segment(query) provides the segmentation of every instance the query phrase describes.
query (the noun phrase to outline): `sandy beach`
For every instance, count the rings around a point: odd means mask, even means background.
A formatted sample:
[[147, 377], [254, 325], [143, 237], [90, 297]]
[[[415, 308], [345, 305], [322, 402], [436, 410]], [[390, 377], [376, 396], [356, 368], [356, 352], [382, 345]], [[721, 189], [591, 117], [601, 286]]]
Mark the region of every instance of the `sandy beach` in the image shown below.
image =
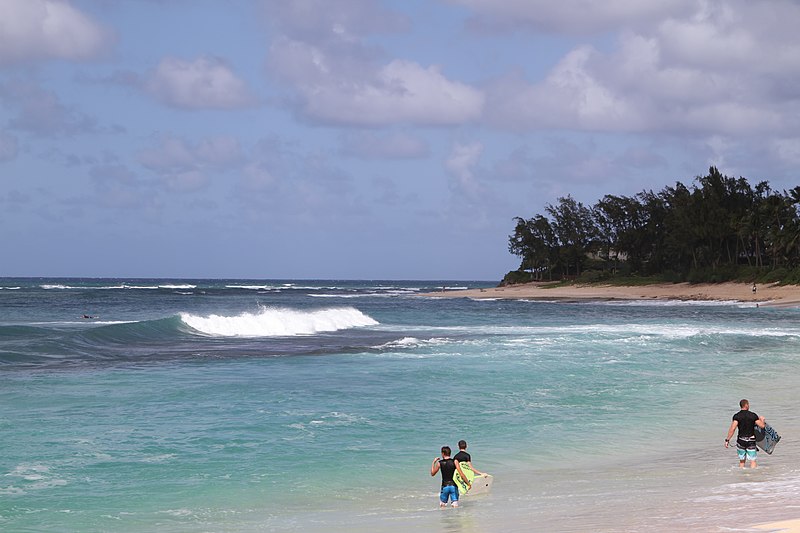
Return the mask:
[[428, 296], [453, 298], [498, 299], [565, 300], [643, 300], [648, 299], [710, 301], [738, 301], [771, 306], [800, 306], [800, 285], [782, 286], [775, 284], [756, 286], [757, 290], [753, 293], [752, 284], [739, 283], [697, 284], [682, 283], [629, 286], [587, 284], [561, 285], [545, 282], [536, 282], [504, 287], [463, 290], [446, 290], [439, 292], [424, 294]]
[[781, 533], [800, 533], [800, 518], [795, 520], [790, 520], [761, 524], [753, 527], [755, 529], [768, 532]]

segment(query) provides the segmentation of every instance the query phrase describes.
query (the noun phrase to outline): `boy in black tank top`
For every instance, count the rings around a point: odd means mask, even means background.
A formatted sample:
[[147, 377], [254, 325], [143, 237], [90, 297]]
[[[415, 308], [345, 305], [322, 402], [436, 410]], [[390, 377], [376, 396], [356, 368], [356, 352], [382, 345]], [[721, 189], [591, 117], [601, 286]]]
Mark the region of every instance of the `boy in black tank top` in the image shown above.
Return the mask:
[[466, 479], [458, 461], [450, 457], [451, 451], [448, 445], [441, 448], [441, 458], [438, 457], [434, 458], [431, 468], [431, 476], [435, 476], [437, 472], [441, 471], [442, 477], [442, 483], [440, 495], [440, 508], [444, 508], [449, 500], [452, 500], [451, 507], [458, 507], [459, 491], [453, 479], [456, 470], [462, 477], [462, 479]]
[[482, 475], [483, 473], [478, 470], [472, 465], [471, 458], [470, 454], [466, 452], [467, 444], [465, 440], [460, 440], [458, 444], [459, 452], [454, 456], [454, 460], [456, 460], [461, 464], [468, 464], [473, 471], [476, 475]]

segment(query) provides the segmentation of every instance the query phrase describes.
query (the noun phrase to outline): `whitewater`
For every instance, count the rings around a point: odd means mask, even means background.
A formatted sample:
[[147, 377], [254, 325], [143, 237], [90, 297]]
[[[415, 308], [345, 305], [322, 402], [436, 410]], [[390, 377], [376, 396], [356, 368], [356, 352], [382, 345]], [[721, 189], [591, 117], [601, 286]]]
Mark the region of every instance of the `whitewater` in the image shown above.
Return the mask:
[[352, 307], [328, 308], [311, 311], [300, 311], [284, 308], [262, 308], [256, 313], [245, 312], [236, 316], [226, 316], [212, 315], [205, 317], [182, 312], [181, 320], [195, 330], [209, 335], [230, 336], [245, 336], [258, 337], [279, 336], [310, 335], [317, 333], [328, 332], [362, 326], [378, 325], [376, 321]]
[[[747, 524], [795, 517], [800, 490], [797, 400], [800, 311], [793, 308], [758, 308], [739, 302], [637, 302], [634, 306], [607, 302], [476, 301], [419, 296], [427, 292], [492, 286], [493, 282], [430, 281], [242, 280], [0, 278], [0, 425], [0, 531], [408, 531], [748, 531]], [[475, 466], [496, 476], [491, 494], [464, 502], [459, 510], [438, 511], [438, 480], [427, 475], [430, 462], [443, 444], [467, 439]], [[738, 471], [735, 452], [723, 448], [726, 430], [743, 397], [784, 436], [773, 456], [762, 455], [756, 472]], [[757, 516], [741, 503], [746, 500], [759, 507]]]

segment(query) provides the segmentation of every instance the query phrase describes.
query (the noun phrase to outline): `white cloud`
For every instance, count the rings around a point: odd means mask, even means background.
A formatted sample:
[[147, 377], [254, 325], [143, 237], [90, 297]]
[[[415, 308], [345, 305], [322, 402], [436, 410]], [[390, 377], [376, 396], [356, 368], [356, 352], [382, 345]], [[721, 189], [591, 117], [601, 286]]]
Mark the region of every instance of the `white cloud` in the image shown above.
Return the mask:
[[782, 164], [796, 168], [800, 165], [800, 137], [793, 138], [780, 138], [772, 140], [771, 143], [770, 150], [774, 155]]
[[298, 88], [303, 97], [302, 112], [313, 119], [330, 123], [374, 126], [401, 123], [408, 123], [424, 125], [454, 125], [476, 120], [482, 113], [484, 98], [480, 91], [462, 83], [449, 80], [435, 67], [424, 68], [415, 62], [396, 60], [378, 69], [372, 82], [355, 83], [332, 76], [322, 84], [302, 85]]
[[207, 176], [202, 172], [197, 169], [165, 175], [165, 182], [169, 190], [179, 192], [193, 192], [205, 188], [209, 181]]
[[209, 184], [211, 172], [220, 173], [240, 166], [244, 161], [244, 155], [237, 139], [225, 136], [206, 138], [194, 144], [173, 136], [165, 136], [158, 140], [158, 145], [140, 151], [137, 158], [143, 166], [155, 172], [169, 191], [185, 193], [193, 192], [203, 189]]
[[121, 165], [100, 165], [90, 169], [90, 175], [94, 188], [94, 195], [86, 200], [90, 202], [105, 208], [124, 209], [138, 209], [151, 206], [158, 202], [147, 185], [137, 178], [137, 176], [126, 167]]
[[150, 74], [144, 85], [147, 91], [169, 106], [185, 109], [231, 109], [247, 107], [255, 104], [255, 99], [245, 82], [237, 77], [224, 60], [214, 57], [201, 57], [191, 62], [172, 57], [166, 57]]
[[139, 153], [138, 159], [141, 164], [146, 167], [155, 170], [167, 170], [179, 168], [180, 169], [194, 166], [196, 159], [192, 149], [181, 139], [174, 137], [166, 137], [160, 140], [159, 146], [146, 149]]
[[333, 10], [324, 0], [303, 0], [296, 2], [276, 2], [266, 2], [278, 33], [270, 47], [267, 64], [271, 77], [285, 82], [291, 89], [294, 107], [299, 114], [313, 121], [343, 125], [380, 126], [395, 124], [440, 125], [462, 124], [478, 119], [482, 111], [484, 98], [480, 91], [464, 83], [447, 78], [437, 66], [425, 66], [410, 60], [386, 58], [383, 50], [365, 39], [366, 34], [403, 30], [407, 25], [406, 19], [367, 0], [341, 0]]
[[240, 162], [243, 156], [241, 147], [237, 139], [229, 136], [221, 136], [206, 138], [195, 144], [191, 144], [183, 139], [172, 136], [165, 136], [159, 139], [157, 146], [142, 150], [138, 157], [140, 163], [148, 168], [161, 171], [170, 170], [186, 170], [210, 165], [222, 167]]
[[111, 40], [110, 33], [99, 24], [64, 0], [1, 0], [0, 5], [0, 64], [43, 59], [86, 60], [100, 55], [106, 51]]
[[18, 155], [18, 141], [16, 137], [8, 133], [0, 132], [0, 162], [12, 160]]
[[692, 12], [679, 19], [677, 15], [650, 26], [619, 31], [615, 48], [603, 52], [588, 45], [579, 46], [564, 56], [543, 79], [529, 81], [519, 74], [510, 74], [490, 84], [487, 91], [486, 120], [499, 127], [520, 130], [552, 128], [615, 132], [664, 132], [701, 135], [763, 135], [775, 131], [800, 133], [800, 88], [796, 81], [800, 76], [800, 47], [794, 27], [800, 23], [800, 7], [790, 2], [748, 2], [734, 0], [730, 2], [696, 1]]
[[229, 136], [215, 136], [201, 140], [195, 148], [195, 153], [200, 160], [211, 165], [224, 166], [241, 161], [243, 157], [241, 146], [236, 138]]
[[427, 157], [430, 152], [428, 145], [420, 138], [401, 133], [381, 134], [373, 132], [348, 133], [342, 138], [340, 152], [344, 155], [367, 159], [413, 159]]
[[800, 43], [797, 39], [797, 25], [800, 21], [800, 5], [789, 0], [759, 1], [732, 0], [727, 2], [698, 2], [694, 16], [683, 18], [670, 18], [662, 22], [655, 34], [661, 43], [662, 55], [665, 62], [685, 65], [693, 68], [710, 70], [714, 72], [737, 72], [746, 76], [757, 74], [797, 73], [800, 68]]
[[276, 185], [278, 181], [271, 171], [262, 163], [251, 163], [244, 168], [241, 181], [241, 185], [244, 190], [254, 193], [263, 193], [271, 190]]
[[619, 96], [589, 68], [597, 52], [588, 47], [581, 47], [569, 53], [549, 74], [543, 81], [537, 84], [531, 84], [517, 76], [509, 76], [494, 83], [489, 89], [486, 117], [489, 122], [504, 127], [515, 129], [557, 128], [588, 130], [637, 130], [645, 127], [631, 100]]
[[0, 102], [4, 103], [8, 110], [17, 113], [8, 123], [9, 128], [27, 131], [38, 135], [46, 136], [71, 135], [96, 131], [97, 127], [94, 119], [67, 105], [63, 104], [54, 92], [44, 89], [37, 84], [18, 80], [13, 80], [0, 85]]
[[661, 0], [654, 2], [635, 0], [607, 0], [600, 2], [593, 0], [562, 0], [555, 2], [548, 0], [445, 0], [450, 3], [463, 6], [472, 10], [474, 14], [471, 24], [484, 28], [503, 30], [510, 28], [531, 29], [537, 31], [560, 33], [587, 34], [615, 30], [625, 26], [649, 24], [668, 16], [684, 16], [690, 13], [697, 0]]
[[485, 147], [479, 142], [472, 142], [467, 144], [458, 143], [453, 146], [450, 156], [445, 162], [445, 166], [448, 172], [454, 179], [452, 184], [455, 191], [469, 200], [475, 202], [481, 203], [483, 190], [475, 174], [475, 168]]
[[271, 45], [269, 50], [268, 65], [271, 75], [290, 84], [302, 87], [322, 86], [335, 83], [345, 84], [374, 83], [376, 79], [376, 72], [380, 67], [377, 54], [358, 44], [347, 42], [338, 42], [319, 44], [279, 36]]
[[624, 152], [615, 158], [614, 163], [622, 167], [626, 167], [638, 169], [668, 168], [668, 162], [665, 157], [656, 152], [653, 148], [647, 148], [632, 146], [628, 146]]
[[402, 31], [408, 28], [409, 22], [405, 15], [384, 9], [375, 0], [336, 0], [335, 9], [331, 5], [330, 0], [267, 0], [263, 2], [268, 20], [282, 32], [303, 40], [317, 42], [329, 40], [358, 41], [363, 34], [377, 32], [381, 33]]

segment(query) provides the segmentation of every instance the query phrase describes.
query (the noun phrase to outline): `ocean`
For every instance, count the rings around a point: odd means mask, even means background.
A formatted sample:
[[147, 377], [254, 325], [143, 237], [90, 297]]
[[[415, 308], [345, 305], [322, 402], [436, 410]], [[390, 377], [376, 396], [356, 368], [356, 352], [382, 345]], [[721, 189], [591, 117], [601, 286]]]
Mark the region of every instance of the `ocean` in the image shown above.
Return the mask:
[[[800, 516], [800, 449], [797, 445], [800, 336], [800, 310], [730, 302], [591, 302], [475, 300], [421, 296], [428, 292], [492, 286], [491, 282], [427, 281], [76, 279], [0, 279], [0, 530], [12, 532], [421, 531], [443, 532], [524, 531], [747, 531], [750, 524]], [[430, 477], [429, 466], [443, 444], [455, 447], [459, 439], [467, 439], [474, 466], [495, 476], [490, 494], [464, 498], [460, 509], [438, 510], [439, 477]], [[757, 470], [739, 470], [735, 451], [723, 448], [723, 438], [742, 397], [784, 437], [771, 457], [761, 453]]]

